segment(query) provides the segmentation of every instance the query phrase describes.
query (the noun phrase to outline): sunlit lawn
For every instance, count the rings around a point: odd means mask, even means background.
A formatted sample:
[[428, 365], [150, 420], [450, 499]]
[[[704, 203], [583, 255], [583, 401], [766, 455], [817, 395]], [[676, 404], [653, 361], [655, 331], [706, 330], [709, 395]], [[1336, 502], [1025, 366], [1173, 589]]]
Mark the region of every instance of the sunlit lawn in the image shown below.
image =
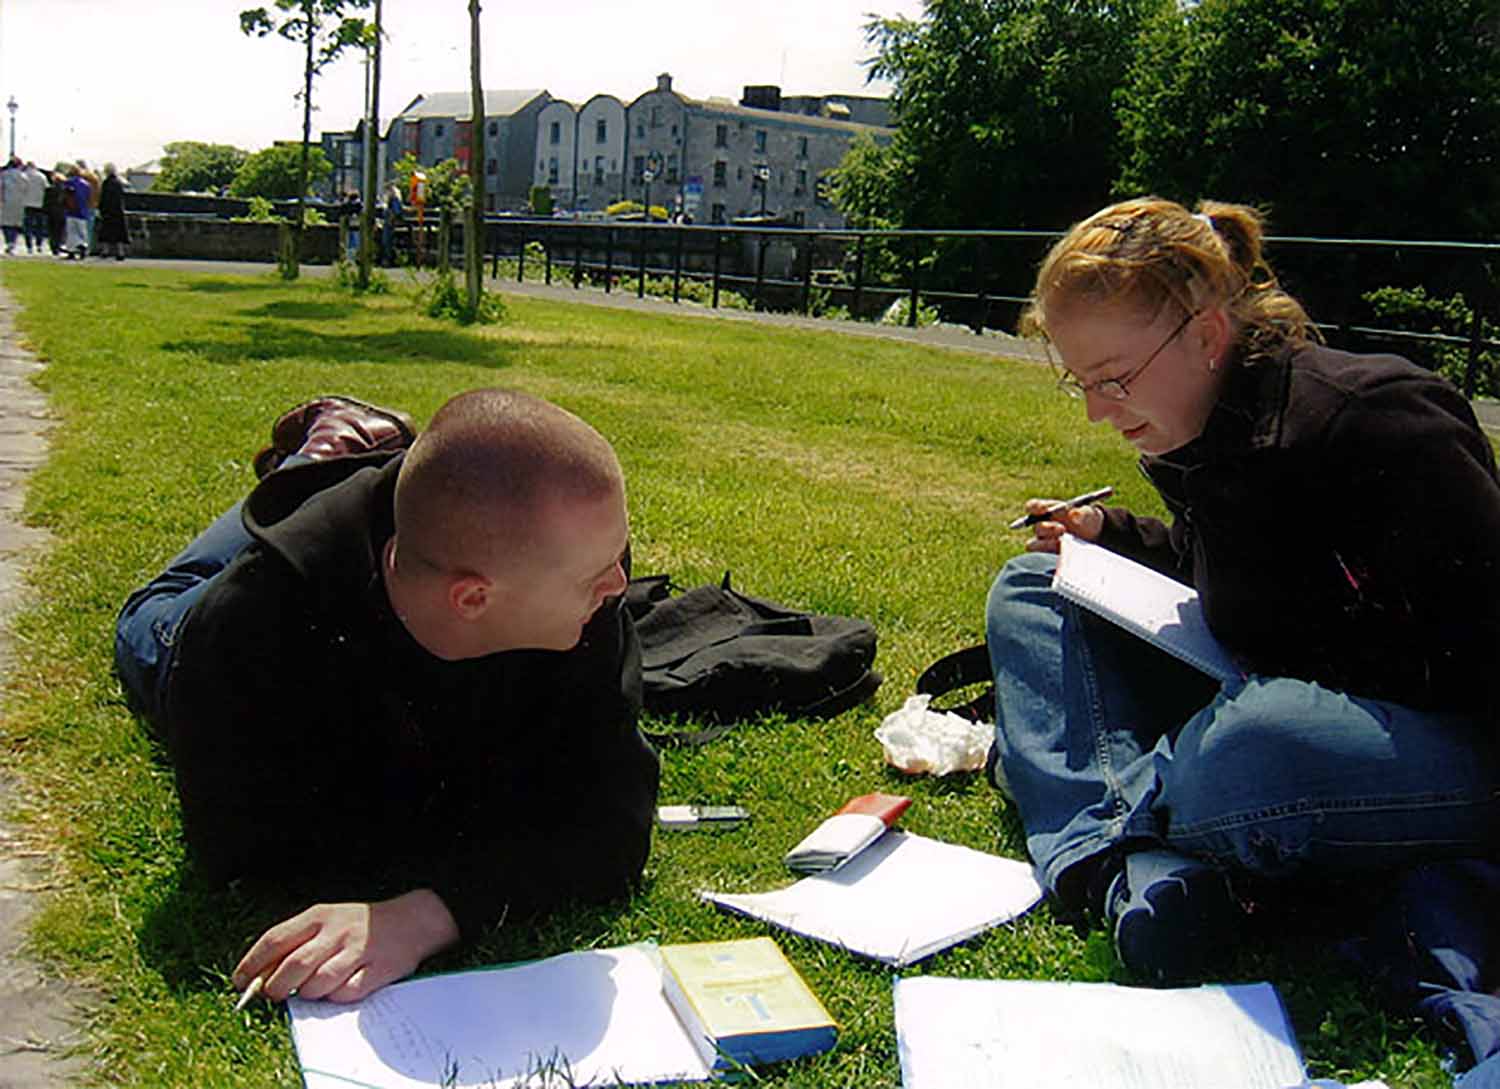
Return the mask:
[[[404, 294], [356, 300], [328, 285], [35, 264], [7, 266], [4, 283], [22, 303], [25, 338], [51, 363], [40, 379], [58, 419], [50, 463], [33, 478], [27, 512], [55, 538], [32, 572], [37, 604], [16, 621], [18, 663], [0, 734], [7, 760], [25, 779], [27, 829], [57, 857], [57, 887], [36, 934], [41, 953], [101, 994], [90, 1037], [103, 1081], [147, 1086], [294, 1085], [299, 1080], [283, 1020], [264, 1004], [235, 1016], [225, 977], [242, 949], [284, 905], [248, 904], [202, 885], [184, 862], [170, 774], [125, 707], [109, 666], [113, 614], [125, 595], [254, 482], [249, 460], [280, 410], [320, 392], [344, 392], [426, 418], [455, 391], [500, 383], [550, 398], [588, 418], [614, 441], [628, 474], [637, 573], [669, 572], [684, 587], [732, 574], [739, 588], [814, 610], [862, 616], [877, 625], [885, 685], [873, 704], [827, 722], [769, 721], [744, 725], [708, 747], [664, 755], [663, 801], [741, 802], [755, 813], [748, 828], [721, 835], [658, 835], [642, 892], [626, 904], [561, 913], [540, 927], [510, 928], [440, 965], [519, 960], [589, 946], [750, 936], [765, 928], [700, 904], [695, 889], [767, 889], [786, 882], [781, 853], [850, 796], [881, 788], [916, 796], [904, 825], [916, 832], [1022, 858], [1017, 822], [1006, 803], [977, 776], [912, 781], [886, 768], [870, 731], [901, 702], [928, 661], [981, 638], [983, 598], [996, 569], [1022, 542], [1004, 527], [1027, 496], [1069, 494], [1110, 482], [1138, 510], [1158, 509], [1126, 449], [1055, 394], [1046, 371], [1033, 365], [873, 339], [683, 316], [658, 316], [514, 298], [504, 325], [464, 330], [419, 317]], [[1283, 990], [1314, 1073], [1384, 1077], [1393, 1086], [1447, 1085], [1429, 1041], [1410, 1023], [1381, 1016], [1311, 947], [1280, 956], [1247, 954], [1233, 978], [1272, 978]], [[887, 968], [779, 932], [777, 938], [843, 1027], [839, 1046], [829, 1055], [762, 1071], [766, 1086], [894, 1086], [899, 1080]], [[1042, 911], [931, 959], [913, 971], [943, 975], [1124, 981], [1102, 936], [1083, 938]]]

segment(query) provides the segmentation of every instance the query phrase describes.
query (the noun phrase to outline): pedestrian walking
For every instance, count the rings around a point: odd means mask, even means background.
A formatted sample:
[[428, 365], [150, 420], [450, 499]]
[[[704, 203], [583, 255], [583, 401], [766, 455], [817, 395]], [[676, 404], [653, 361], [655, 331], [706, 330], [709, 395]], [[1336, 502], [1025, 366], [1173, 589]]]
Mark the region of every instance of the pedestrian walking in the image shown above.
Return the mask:
[[117, 173], [115, 164], [106, 162], [98, 207], [98, 222], [97, 237], [100, 256], [107, 256], [111, 253], [120, 261], [124, 261], [129, 239], [124, 204], [124, 185]]

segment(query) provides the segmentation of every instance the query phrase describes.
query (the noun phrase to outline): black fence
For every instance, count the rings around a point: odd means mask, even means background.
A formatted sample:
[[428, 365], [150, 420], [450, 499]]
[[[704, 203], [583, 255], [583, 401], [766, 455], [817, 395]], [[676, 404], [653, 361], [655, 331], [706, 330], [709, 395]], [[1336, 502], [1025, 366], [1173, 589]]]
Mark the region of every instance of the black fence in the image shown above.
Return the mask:
[[[706, 304], [717, 308], [731, 290], [756, 309], [890, 321], [892, 303], [907, 326], [933, 316], [983, 332], [1014, 329], [1039, 261], [1060, 233], [1036, 231], [889, 231], [821, 230], [774, 226], [658, 224], [493, 217], [487, 220], [486, 250], [494, 273], [541, 280], [657, 294], [681, 301], [689, 289]], [[1266, 248], [1284, 286], [1305, 303], [1328, 342], [1355, 350], [1395, 350], [1433, 369], [1442, 364], [1469, 394], [1497, 391], [1500, 311], [1499, 244], [1437, 241], [1270, 237]], [[1467, 315], [1451, 307], [1441, 317], [1383, 318], [1368, 294], [1385, 287], [1423, 291], [1432, 304], [1462, 293]]]

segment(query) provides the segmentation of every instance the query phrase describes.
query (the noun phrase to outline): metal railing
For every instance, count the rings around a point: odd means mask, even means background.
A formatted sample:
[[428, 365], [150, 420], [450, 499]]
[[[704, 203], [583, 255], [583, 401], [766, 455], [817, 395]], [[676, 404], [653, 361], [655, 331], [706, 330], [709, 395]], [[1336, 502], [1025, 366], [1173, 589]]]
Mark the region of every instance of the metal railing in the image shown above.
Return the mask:
[[[609, 292], [632, 287], [641, 298], [654, 278], [655, 290], [680, 303], [686, 282], [703, 283], [708, 306], [720, 307], [728, 290], [738, 292], [753, 308], [815, 315], [833, 310], [859, 320], [880, 316], [896, 300], [905, 300], [904, 324], [915, 328], [926, 306], [978, 333], [1013, 328], [1040, 258], [1060, 232], [1024, 230], [824, 230], [775, 225], [704, 225], [554, 220], [496, 217], [487, 221], [486, 251], [493, 275], [500, 276], [502, 262], [514, 262], [514, 277], [523, 283], [529, 274], [551, 284], [561, 275], [578, 288], [587, 280]], [[1395, 344], [1429, 365], [1433, 349], [1460, 349], [1465, 358], [1462, 383], [1468, 395], [1497, 384], [1484, 354], [1500, 351], [1500, 342], [1488, 336], [1489, 314], [1500, 316], [1500, 283], [1489, 267], [1500, 255], [1500, 243], [1268, 236], [1268, 253], [1289, 290], [1308, 304], [1327, 340], [1350, 348]], [[1381, 286], [1413, 287], [1425, 283], [1431, 296], [1463, 288], [1472, 314], [1463, 335], [1377, 325], [1363, 300], [1364, 293]]]

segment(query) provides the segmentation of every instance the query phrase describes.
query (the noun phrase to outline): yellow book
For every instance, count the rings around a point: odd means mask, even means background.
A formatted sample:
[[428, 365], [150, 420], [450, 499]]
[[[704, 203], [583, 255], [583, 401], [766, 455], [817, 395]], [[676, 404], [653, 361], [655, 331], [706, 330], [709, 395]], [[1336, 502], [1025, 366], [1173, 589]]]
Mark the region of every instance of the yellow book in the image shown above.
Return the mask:
[[660, 946], [665, 994], [706, 1062], [714, 1070], [784, 1060], [829, 1050], [837, 1040], [837, 1026], [803, 979], [770, 937], [729, 941]]

